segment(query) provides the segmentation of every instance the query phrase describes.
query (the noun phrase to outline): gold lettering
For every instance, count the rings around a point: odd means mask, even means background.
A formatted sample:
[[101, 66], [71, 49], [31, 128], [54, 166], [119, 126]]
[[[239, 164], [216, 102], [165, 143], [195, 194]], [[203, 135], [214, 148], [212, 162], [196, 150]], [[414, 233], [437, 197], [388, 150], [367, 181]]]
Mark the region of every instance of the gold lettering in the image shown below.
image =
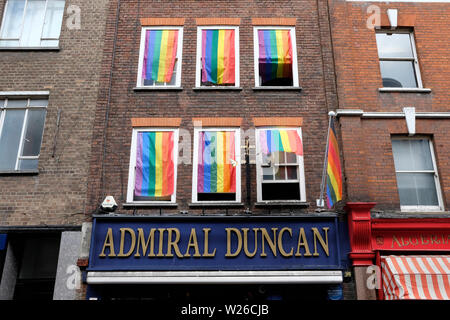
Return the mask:
[[[239, 230], [235, 228], [225, 228], [225, 229], [227, 233], [227, 252], [225, 256], [226, 257], [231, 258], [229, 257], [234, 257], [238, 256], [242, 248], [242, 236]], [[238, 242], [238, 245], [236, 251], [233, 253], [231, 253], [231, 232], [233, 232], [236, 234]]]
[[316, 239], [318, 239], [321, 245], [327, 256], [329, 256], [328, 237], [327, 233], [329, 229], [328, 227], [324, 227], [322, 228], [325, 234], [325, 242], [323, 239], [320, 233], [317, 228], [311, 228], [313, 232], [314, 238], [314, 252], [313, 256], [319, 256], [319, 254], [317, 251], [317, 243]]
[[276, 233], [278, 229], [279, 228], [272, 228], [273, 235], [273, 239], [271, 239], [266, 229], [265, 228], [261, 228], [262, 236], [262, 250], [261, 257], [266, 257], [267, 255], [265, 252], [265, 241], [266, 239], [268, 243], [270, 248], [271, 249], [274, 256], [277, 256], [277, 247], [276, 240], [277, 238]]
[[415, 241], [414, 243], [412, 237], [409, 238], [410, 244], [414, 246], [418, 245], [419, 242], [417, 236], [415, 237]]
[[431, 244], [436, 243], [436, 244], [440, 244], [440, 240], [439, 242], [438, 237], [437, 235], [432, 235], [431, 238]]
[[394, 246], [394, 242], [397, 243], [398, 248], [399, 247], [402, 247], [402, 245], [399, 241], [395, 235], [393, 235], [392, 238], [391, 248], [395, 247]]
[[287, 230], [292, 238], [292, 229], [287, 227], [280, 229], [280, 231], [278, 237], [278, 248], [282, 256], [287, 257], [293, 256], [293, 250], [292, 246], [291, 249], [288, 254], [285, 250], [284, 251], [282, 236], [283, 238], [283, 233]]
[[258, 228], [253, 228], [254, 234], [254, 251], [251, 253], [249, 252], [248, 247], [248, 234], [249, 228], [242, 228], [243, 234], [244, 251], [246, 256], [252, 258], [256, 255], [257, 251], [257, 245], [258, 241], [257, 240]]
[[424, 236], [422, 233], [421, 238], [421, 243], [424, 245], [429, 244], [429, 240], [427, 238], [425, 243], [424, 239], [425, 241]]
[[[172, 250], [172, 246], [174, 250], [177, 256], [177, 257], [182, 258], [183, 256], [180, 251], [178, 245], [178, 243], [180, 239], [180, 233], [178, 228], [168, 228], [168, 235], [167, 248], [167, 252], [166, 257], [173, 257]], [[172, 233], [174, 232], [176, 237], [175, 240], [172, 240]]]
[[203, 228], [204, 236], [204, 248], [203, 257], [214, 257], [216, 253], [216, 248], [213, 249], [215, 250], [211, 253], [208, 252], [209, 242], [209, 233], [211, 229], [212, 228]]
[[[136, 241], [136, 238], [134, 230], [130, 228], [120, 228], [121, 235], [120, 242], [120, 248], [119, 252], [118, 257], [127, 257], [131, 255], [134, 250]], [[131, 237], [131, 242], [130, 247], [127, 253], [124, 253], [125, 235], [125, 233], [129, 233]]]
[[300, 249], [303, 246], [305, 250], [305, 252], [304, 256], [307, 257], [312, 256], [311, 252], [310, 252], [304, 229], [305, 228], [300, 228], [299, 231], [298, 243], [297, 247], [297, 251], [295, 255], [296, 257], [301, 256]]
[[164, 231], [166, 231], [166, 229], [164, 228], [158, 228], [159, 234], [159, 248], [158, 252], [157, 257], [164, 257], [163, 249], [164, 239]]
[[108, 247], [110, 251], [109, 255], [107, 256], [111, 257], [115, 257], [116, 255], [114, 249], [114, 243], [112, 229], [110, 228], [108, 228], [107, 235], [106, 235], [102, 251], [99, 257], [106, 257], [105, 252], [106, 247]]
[[190, 257], [190, 255], [189, 251], [192, 246], [193, 248], [195, 253], [194, 253], [193, 257], [201, 257], [199, 250], [196, 232], [196, 228], [192, 228], [185, 255], [183, 256], [188, 257]]
[[138, 231], [138, 235], [135, 258], [136, 257], [140, 257], [139, 248], [141, 244], [142, 248], [142, 253], [144, 257], [145, 256], [150, 242], [150, 252], [148, 255], [149, 257], [153, 257], [155, 256], [154, 251], [154, 242], [155, 228], [152, 228], [148, 237], [146, 241], [145, 242], [144, 232], [142, 228], [138, 228], [137, 231]]

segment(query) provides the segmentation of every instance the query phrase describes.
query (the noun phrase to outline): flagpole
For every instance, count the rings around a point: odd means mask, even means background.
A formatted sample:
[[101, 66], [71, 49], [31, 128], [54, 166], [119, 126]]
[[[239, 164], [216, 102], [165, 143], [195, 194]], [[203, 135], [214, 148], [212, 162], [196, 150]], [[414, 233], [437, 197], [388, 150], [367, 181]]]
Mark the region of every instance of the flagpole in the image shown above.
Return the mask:
[[329, 140], [331, 126], [331, 122], [333, 118], [336, 114], [333, 110], [328, 113], [329, 119], [327, 134], [326, 148], [325, 151], [323, 168], [322, 173], [322, 179], [320, 189], [320, 197], [317, 202], [317, 206], [320, 207], [324, 207], [324, 191], [326, 179], [327, 163], [328, 152]]

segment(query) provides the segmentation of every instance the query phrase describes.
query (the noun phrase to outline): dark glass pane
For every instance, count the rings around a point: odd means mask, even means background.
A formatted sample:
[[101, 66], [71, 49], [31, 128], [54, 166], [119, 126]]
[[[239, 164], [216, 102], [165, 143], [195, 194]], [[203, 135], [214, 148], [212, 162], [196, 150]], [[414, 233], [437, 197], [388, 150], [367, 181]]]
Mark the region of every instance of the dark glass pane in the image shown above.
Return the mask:
[[383, 87], [396, 87], [413, 88], [417, 87], [416, 74], [415, 76], [414, 66], [412, 61], [380, 61], [380, 70], [383, 82]]
[[295, 166], [290, 166], [286, 167], [287, 169], [287, 179], [294, 180], [298, 179], [297, 178], [297, 167]]
[[278, 166], [280, 167], [275, 167], [275, 180], [285, 180], [286, 178], [286, 167], [284, 166]]
[[275, 200], [300, 200], [300, 192], [299, 183], [298, 182], [294, 183], [262, 183], [262, 201]]
[[236, 194], [234, 193], [198, 193], [198, 197], [197, 200], [200, 201], [235, 201], [236, 199]]

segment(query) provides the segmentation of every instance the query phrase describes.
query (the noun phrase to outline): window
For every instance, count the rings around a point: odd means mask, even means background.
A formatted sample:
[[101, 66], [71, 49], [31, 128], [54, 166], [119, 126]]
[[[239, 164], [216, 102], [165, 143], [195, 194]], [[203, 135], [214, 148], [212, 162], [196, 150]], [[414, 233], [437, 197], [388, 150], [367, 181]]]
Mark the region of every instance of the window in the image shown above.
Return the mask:
[[179, 27], [146, 27], [142, 28], [140, 54], [138, 72], [137, 87], [181, 87], [181, 82], [182, 48], [183, 28]]
[[417, 88], [422, 88], [419, 68], [415, 46], [413, 33], [406, 30], [401, 31], [380, 31], [376, 33], [376, 39], [377, 43], [381, 75], [382, 77], [383, 87]]
[[292, 27], [255, 27], [254, 32], [255, 54], [254, 58], [255, 78], [255, 87], [272, 86], [286, 86], [299, 87], [298, 79], [295, 29]]
[[241, 202], [240, 188], [240, 136], [239, 129], [202, 129], [194, 129], [193, 195], [193, 202]]
[[47, 100], [22, 99], [18, 100], [8, 99], [0, 100], [0, 171], [16, 171], [37, 170], [45, 119], [46, 115]]
[[392, 138], [392, 145], [401, 209], [403, 211], [438, 211], [443, 210], [442, 199], [440, 192], [439, 181], [434, 156], [432, 142], [426, 138]]
[[57, 47], [59, 43], [59, 39], [65, 4], [65, 0], [8, 0], [6, 4], [0, 35], [0, 47]]
[[258, 202], [299, 202], [306, 201], [305, 184], [303, 164], [303, 149], [301, 137], [301, 129], [287, 128], [260, 128], [256, 130], [257, 156], [257, 196]]
[[128, 185], [127, 202], [132, 203], [175, 203], [177, 170], [178, 140], [178, 130], [172, 129], [148, 129], [141, 128], [133, 130]]
[[224, 86], [239, 87], [239, 27], [221, 26], [219, 27], [198, 27], [197, 40], [197, 64], [196, 87], [216, 86]]

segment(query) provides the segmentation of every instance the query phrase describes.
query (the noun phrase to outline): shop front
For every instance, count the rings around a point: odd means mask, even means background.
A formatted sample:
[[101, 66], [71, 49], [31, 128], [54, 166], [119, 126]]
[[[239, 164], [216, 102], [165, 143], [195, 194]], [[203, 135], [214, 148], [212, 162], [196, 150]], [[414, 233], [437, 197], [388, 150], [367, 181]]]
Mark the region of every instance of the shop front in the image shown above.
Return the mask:
[[346, 266], [347, 252], [345, 224], [341, 223], [335, 213], [303, 216], [150, 216], [111, 215], [94, 217], [89, 262], [86, 279], [88, 286], [87, 299], [144, 299], [160, 301], [169, 300], [183, 301], [193, 299], [242, 299], [250, 301], [312, 299], [342, 299], [343, 272]]
[[[376, 204], [372, 203], [347, 203], [351, 249], [350, 256], [355, 269], [356, 285], [359, 290], [359, 297], [370, 297], [370, 291], [376, 294], [376, 298], [380, 300], [450, 300], [450, 217], [445, 215], [441, 217], [428, 217], [420, 214], [417, 218], [408, 217], [372, 218], [369, 210]], [[365, 273], [366, 277], [360, 276], [358, 280], [358, 273]]]

